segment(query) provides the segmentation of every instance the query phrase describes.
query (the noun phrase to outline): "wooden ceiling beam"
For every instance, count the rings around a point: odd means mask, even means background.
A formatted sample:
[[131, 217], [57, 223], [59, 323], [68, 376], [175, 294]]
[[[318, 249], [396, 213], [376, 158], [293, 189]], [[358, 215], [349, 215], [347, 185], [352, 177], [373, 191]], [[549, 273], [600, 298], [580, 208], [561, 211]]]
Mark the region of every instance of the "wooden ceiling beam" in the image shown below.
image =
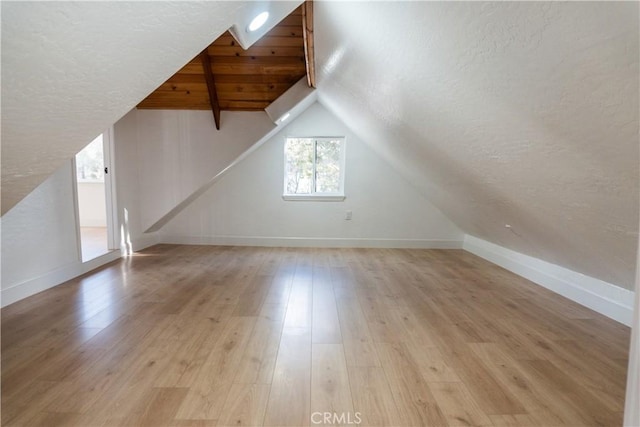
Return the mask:
[[314, 43], [313, 26], [313, 0], [306, 0], [302, 6], [302, 16], [303, 36], [307, 77], [307, 82], [309, 87], [316, 88], [315, 77]]
[[216, 90], [214, 76], [212, 71], [211, 60], [206, 48], [200, 55], [201, 62], [208, 91], [211, 107], [213, 114], [216, 127], [217, 130], [220, 130], [220, 107]]

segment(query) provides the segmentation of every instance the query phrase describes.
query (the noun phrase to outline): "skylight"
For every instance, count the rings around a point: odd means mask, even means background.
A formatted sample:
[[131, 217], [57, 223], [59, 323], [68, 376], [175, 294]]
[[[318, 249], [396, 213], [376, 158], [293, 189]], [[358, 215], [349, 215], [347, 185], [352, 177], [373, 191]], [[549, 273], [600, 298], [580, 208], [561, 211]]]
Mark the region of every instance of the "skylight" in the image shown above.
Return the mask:
[[248, 32], [252, 32], [255, 31], [264, 25], [267, 20], [269, 16], [269, 13], [265, 11], [261, 13], [254, 18], [249, 25], [247, 29]]

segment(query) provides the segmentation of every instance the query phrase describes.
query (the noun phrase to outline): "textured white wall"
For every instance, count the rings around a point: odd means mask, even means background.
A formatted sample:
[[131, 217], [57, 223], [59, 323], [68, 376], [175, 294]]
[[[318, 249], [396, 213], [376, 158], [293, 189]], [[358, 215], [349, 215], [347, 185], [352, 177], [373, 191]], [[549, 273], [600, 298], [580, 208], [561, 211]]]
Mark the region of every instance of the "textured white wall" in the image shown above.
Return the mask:
[[638, 136], [639, 52], [638, 3], [582, 2], [406, 2], [317, 2], [315, 9], [315, 34], [319, 100], [349, 125], [362, 139], [406, 177], [465, 232], [517, 251], [633, 290], [638, 232], [638, 197], [639, 193]]
[[69, 160], [17, 206], [1, 218], [2, 262], [1, 281], [3, 290], [20, 284], [72, 263], [80, 263], [77, 242], [77, 236], [73, 198], [72, 166]]
[[[209, 190], [162, 229], [163, 238], [232, 236], [236, 238], [289, 238], [327, 238], [461, 240], [463, 235], [451, 222], [354, 135], [344, 124], [319, 104], [314, 105], [225, 175]], [[284, 149], [284, 136], [316, 136], [321, 135], [345, 135], [347, 140], [345, 188], [346, 200], [342, 202], [316, 202], [282, 201]], [[353, 220], [347, 222], [344, 218], [346, 210], [353, 211]]]
[[[120, 162], [135, 170], [139, 187], [138, 193], [139, 203], [140, 226], [143, 232], [175, 206], [229, 165], [232, 161], [275, 126], [264, 112], [221, 112], [224, 125], [219, 131], [215, 129], [213, 117], [210, 111], [148, 110], [133, 110], [123, 121], [116, 123], [116, 142], [128, 152], [135, 146], [135, 150]], [[124, 136], [121, 122], [130, 130]], [[134, 176], [133, 172], [127, 173], [127, 178]], [[127, 140], [118, 142], [118, 136]]]

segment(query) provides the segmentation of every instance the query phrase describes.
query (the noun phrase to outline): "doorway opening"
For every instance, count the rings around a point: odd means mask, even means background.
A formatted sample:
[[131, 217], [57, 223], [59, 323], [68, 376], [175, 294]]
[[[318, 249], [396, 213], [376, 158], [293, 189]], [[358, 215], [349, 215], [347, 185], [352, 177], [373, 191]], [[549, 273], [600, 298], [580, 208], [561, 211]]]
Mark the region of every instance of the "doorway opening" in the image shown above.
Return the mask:
[[77, 218], [82, 262], [86, 262], [105, 254], [115, 249], [112, 234], [113, 225], [112, 214], [113, 209], [111, 185], [112, 179], [109, 161], [111, 148], [110, 137], [110, 132], [106, 131], [97, 137], [75, 156], [75, 174], [77, 202]]

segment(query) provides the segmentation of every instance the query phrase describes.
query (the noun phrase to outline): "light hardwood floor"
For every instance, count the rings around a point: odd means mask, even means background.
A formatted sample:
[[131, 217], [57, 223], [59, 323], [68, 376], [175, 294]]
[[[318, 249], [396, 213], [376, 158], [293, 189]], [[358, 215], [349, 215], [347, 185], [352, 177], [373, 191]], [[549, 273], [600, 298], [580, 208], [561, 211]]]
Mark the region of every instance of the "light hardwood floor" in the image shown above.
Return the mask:
[[481, 426], [622, 425], [629, 329], [461, 250], [301, 249], [158, 245], [134, 256], [2, 309], [2, 424], [32, 426], [305, 426], [324, 419], [326, 411], [333, 421], [371, 426]]

